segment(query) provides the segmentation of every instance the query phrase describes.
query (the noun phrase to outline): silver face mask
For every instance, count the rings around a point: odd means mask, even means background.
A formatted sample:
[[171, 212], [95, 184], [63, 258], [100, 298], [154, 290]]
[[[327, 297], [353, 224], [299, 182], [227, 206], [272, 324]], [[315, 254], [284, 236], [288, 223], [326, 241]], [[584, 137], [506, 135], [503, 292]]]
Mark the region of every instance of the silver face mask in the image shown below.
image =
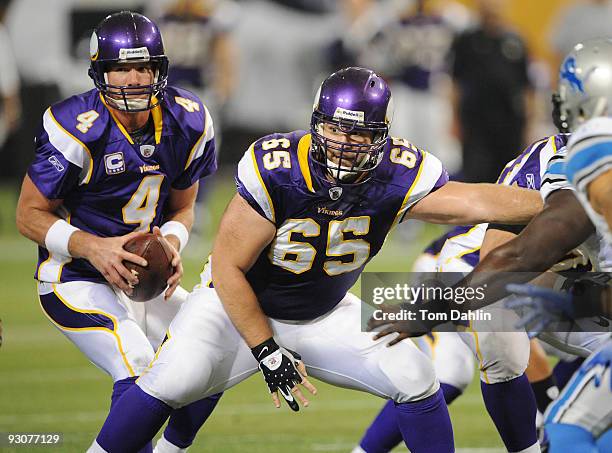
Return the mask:
[[572, 51], [567, 55], [560, 67], [558, 92], [553, 97], [554, 111], [553, 115], [555, 123], [562, 130], [571, 132], [584, 122], [594, 117], [612, 115], [612, 39], [604, 38], [597, 38], [576, 45]]

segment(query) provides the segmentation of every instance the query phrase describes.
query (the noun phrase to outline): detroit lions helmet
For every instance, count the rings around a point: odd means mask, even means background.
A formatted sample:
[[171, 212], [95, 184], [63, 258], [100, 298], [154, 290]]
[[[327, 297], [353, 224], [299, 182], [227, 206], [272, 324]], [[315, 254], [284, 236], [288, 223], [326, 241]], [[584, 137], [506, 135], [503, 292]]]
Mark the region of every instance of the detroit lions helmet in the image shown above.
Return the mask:
[[570, 132], [574, 130], [582, 123], [596, 116], [603, 116], [612, 114], [612, 39], [602, 38], [597, 38], [576, 45], [572, 51], [566, 56], [560, 67], [558, 92], [553, 95], [553, 120], [558, 129], [562, 132]]
[[[311, 131], [312, 141], [310, 153], [311, 160], [323, 175], [323, 179], [332, 179], [337, 185], [360, 184], [369, 179], [372, 172], [381, 161], [392, 118], [393, 107], [390, 89], [385, 81], [371, 70], [357, 67], [349, 67], [333, 73], [323, 81], [316, 95], [311, 120]], [[371, 134], [371, 143], [347, 143], [325, 137], [321, 131], [325, 123], [334, 124], [345, 134], [365, 132]], [[337, 162], [331, 161], [329, 152], [333, 152], [337, 158]], [[350, 166], [342, 165], [350, 161]]]
[[[156, 24], [143, 15], [127, 11], [123, 11], [108, 16], [98, 25], [92, 34], [90, 42], [90, 64], [89, 75], [93, 80], [96, 87], [109, 105], [115, 108], [131, 112], [149, 110], [160, 103], [167, 83], [168, 71], [168, 60], [164, 53], [164, 48], [161, 34]], [[154, 76], [153, 83], [141, 86], [122, 86], [109, 84], [107, 74], [110, 68], [114, 65], [125, 63], [144, 63], [151, 63]]]

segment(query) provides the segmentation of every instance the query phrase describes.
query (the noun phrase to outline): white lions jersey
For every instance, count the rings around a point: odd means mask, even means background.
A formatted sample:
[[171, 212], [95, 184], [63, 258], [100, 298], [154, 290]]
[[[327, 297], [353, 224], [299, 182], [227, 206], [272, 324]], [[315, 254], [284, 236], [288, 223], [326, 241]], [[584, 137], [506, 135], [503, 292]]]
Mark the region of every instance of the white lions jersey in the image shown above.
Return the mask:
[[612, 232], [604, 217], [597, 213], [589, 203], [587, 190], [589, 183], [607, 171], [612, 169], [612, 118], [604, 117], [598, 117], [587, 122], [577, 129], [568, 143], [568, 151], [565, 163], [565, 173], [568, 180], [576, 190], [577, 196], [597, 229], [603, 236], [608, 244], [612, 244]]
[[[544, 201], [554, 192], [558, 190], [572, 190], [575, 194], [596, 226], [598, 233], [593, 235], [578, 248], [588, 256], [596, 271], [600, 271], [607, 272], [612, 271], [612, 242], [605, 240], [603, 236], [603, 232], [595, 221], [593, 215], [597, 215], [592, 209], [586, 196], [585, 192], [577, 191], [568, 178], [566, 166], [566, 162], [572, 157], [567, 154], [575, 155], [574, 149], [577, 143], [582, 143], [578, 134], [582, 127], [570, 137], [567, 146], [560, 149], [550, 160], [540, 188], [540, 192]], [[609, 140], [612, 145], [612, 127], [611, 125]]]

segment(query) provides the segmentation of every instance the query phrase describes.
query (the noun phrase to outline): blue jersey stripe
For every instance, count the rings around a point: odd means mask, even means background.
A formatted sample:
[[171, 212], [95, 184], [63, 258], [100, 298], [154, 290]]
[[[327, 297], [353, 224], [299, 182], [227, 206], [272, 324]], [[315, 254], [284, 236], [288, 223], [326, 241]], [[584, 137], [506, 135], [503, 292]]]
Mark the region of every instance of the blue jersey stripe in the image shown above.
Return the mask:
[[612, 141], [601, 142], [572, 153], [568, 156], [566, 165], [565, 166], [565, 172], [568, 179], [575, 184], [576, 174], [581, 171], [592, 166], [602, 159], [609, 159], [612, 155]]
[[565, 171], [565, 161], [560, 161], [552, 163], [548, 167], [544, 175], [543, 181], [548, 179], [554, 181], [560, 179], [564, 180], [566, 178]]
[[586, 373], [582, 371], [587, 364], [592, 361], [595, 355], [591, 355], [589, 358], [573, 376], [563, 391], [560, 397], [552, 403], [546, 415], [545, 424], [550, 423], [556, 423], [560, 411], [568, 407], [572, 400], [573, 400], [579, 395], [582, 390], [593, 378], [595, 371], [593, 369]]

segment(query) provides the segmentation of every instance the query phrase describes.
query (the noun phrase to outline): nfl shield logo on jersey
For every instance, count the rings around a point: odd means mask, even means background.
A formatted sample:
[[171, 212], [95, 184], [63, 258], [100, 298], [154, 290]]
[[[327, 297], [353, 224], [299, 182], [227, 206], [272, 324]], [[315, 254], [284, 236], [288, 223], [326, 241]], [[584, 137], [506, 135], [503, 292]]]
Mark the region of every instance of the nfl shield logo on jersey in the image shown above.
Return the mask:
[[141, 145], [140, 147], [140, 151], [141, 155], [145, 158], [148, 158], [152, 156], [155, 150], [155, 146], [153, 145]]
[[342, 187], [336, 186], [335, 186], [329, 189], [329, 195], [332, 200], [338, 200], [342, 195], [342, 191], [343, 191]]

